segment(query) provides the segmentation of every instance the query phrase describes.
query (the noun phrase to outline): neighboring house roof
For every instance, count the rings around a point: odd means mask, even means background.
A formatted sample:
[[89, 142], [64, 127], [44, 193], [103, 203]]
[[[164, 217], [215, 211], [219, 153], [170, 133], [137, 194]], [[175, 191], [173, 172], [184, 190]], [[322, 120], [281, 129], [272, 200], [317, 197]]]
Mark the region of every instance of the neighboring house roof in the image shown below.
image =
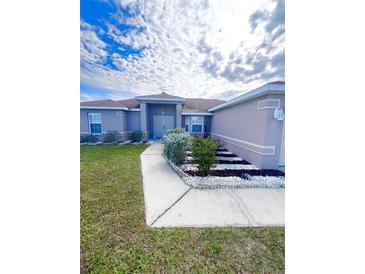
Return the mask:
[[275, 82], [268, 83], [256, 89], [250, 91], [241, 95], [221, 104], [216, 106], [209, 109], [209, 111], [215, 111], [219, 110], [236, 105], [243, 102], [253, 99], [260, 96], [271, 94], [285, 94], [285, 82], [279, 81]]
[[183, 106], [182, 112], [192, 113], [197, 112], [208, 112], [208, 108], [209, 109], [226, 101], [222, 100], [212, 99], [189, 98], [186, 98], [186, 100]]

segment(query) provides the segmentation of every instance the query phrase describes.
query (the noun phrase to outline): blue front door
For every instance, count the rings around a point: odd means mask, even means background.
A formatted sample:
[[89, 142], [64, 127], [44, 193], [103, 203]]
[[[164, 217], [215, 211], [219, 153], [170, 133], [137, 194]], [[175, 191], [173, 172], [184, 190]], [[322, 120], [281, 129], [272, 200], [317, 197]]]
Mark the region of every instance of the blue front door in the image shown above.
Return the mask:
[[164, 136], [169, 130], [173, 129], [174, 125], [174, 116], [164, 115], [154, 115], [153, 118], [153, 138], [160, 138]]

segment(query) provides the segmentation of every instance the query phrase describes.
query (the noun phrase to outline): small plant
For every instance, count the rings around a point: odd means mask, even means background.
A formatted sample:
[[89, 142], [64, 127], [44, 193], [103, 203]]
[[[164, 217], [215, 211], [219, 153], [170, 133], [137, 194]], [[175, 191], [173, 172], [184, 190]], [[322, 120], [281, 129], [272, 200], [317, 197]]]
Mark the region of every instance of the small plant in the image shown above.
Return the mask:
[[192, 146], [192, 155], [194, 162], [203, 176], [207, 176], [208, 175], [211, 168], [215, 166], [218, 162], [218, 161], [215, 155], [218, 145], [216, 141], [215, 141], [210, 137], [205, 138], [201, 136], [197, 136], [193, 138], [191, 146]]
[[169, 130], [167, 134], [174, 134], [172, 133], [179, 134], [184, 134], [187, 132], [182, 128], [177, 128]]
[[226, 146], [226, 142], [225, 141], [221, 139], [216, 137], [212, 137], [215, 142], [221, 147], [225, 147]]
[[141, 131], [135, 131], [130, 134], [130, 138], [132, 141], [133, 142], [141, 142], [143, 138], [143, 132]]
[[80, 138], [80, 143], [95, 143], [99, 140], [98, 139], [95, 135], [91, 134], [83, 134], [85, 135], [81, 135]]
[[103, 138], [103, 142], [106, 143], [116, 143], [119, 139], [120, 141], [121, 134], [116, 131], [108, 131], [108, 132], [104, 134]]
[[186, 153], [187, 147], [189, 143], [190, 137], [187, 133], [183, 132], [185, 133], [170, 133], [166, 135], [163, 137], [164, 143], [164, 148], [163, 152], [165, 156], [175, 164], [178, 165], [182, 164], [185, 160]]

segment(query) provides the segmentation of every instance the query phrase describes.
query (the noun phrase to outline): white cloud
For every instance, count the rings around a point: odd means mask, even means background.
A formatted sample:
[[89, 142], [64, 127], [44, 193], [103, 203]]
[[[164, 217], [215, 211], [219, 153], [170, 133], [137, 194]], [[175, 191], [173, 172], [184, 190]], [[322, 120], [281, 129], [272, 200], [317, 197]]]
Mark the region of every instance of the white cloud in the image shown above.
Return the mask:
[[[134, 49], [144, 49], [139, 57], [131, 57], [127, 59], [117, 53], [109, 53], [112, 62], [118, 69], [114, 70], [101, 63], [106, 57], [105, 44], [97, 35], [96, 31], [88, 27], [81, 33], [81, 59], [85, 61], [81, 70], [81, 81], [90, 85], [114, 90], [115, 94], [123, 95], [121, 89], [140, 94], [150, 94], [165, 91], [169, 93], [187, 97], [204, 97], [219, 98], [220, 94], [231, 95], [233, 91], [245, 91], [271, 80], [283, 80], [283, 64], [280, 58], [284, 56], [284, 39], [283, 12], [282, 7], [275, 2], [263, 0], [255, 1], [246, 0], [204, 1], [182, 1], [138, 0], [136, 1], [119, 1], [120, 5], [136, 16], [126, 18], [118, 13], [114, 15], [120, 22], [133, 25], [144, 31], [140, 32], [135, 29], [127, 33], [122, 33], [114, 24], [106, 22], [107, 29], [105, 33], [117, 43], [129, 46]], [[250, 21], [250, 16], [256, 19]], [[272, 65], [282, 66], [273, 68]]]
[[80, 57], [82, 62], [96, 63], [102, 60], [107, 56], [107, 52], [103, 49], [106, 47], [106, 43], [99, 39], [92, 26], [84, 22], [81, 22], [80, 41]]

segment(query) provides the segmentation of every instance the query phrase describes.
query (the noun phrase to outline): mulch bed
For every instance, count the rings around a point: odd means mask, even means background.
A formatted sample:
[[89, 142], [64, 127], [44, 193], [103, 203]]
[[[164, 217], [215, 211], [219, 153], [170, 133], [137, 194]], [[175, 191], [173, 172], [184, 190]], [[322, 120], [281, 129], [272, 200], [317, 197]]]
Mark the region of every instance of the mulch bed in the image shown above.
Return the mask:
[[[274, 169], [266, 169], [250, 170], [242, 169], [238, 170], [234, 169], [226, 169], [224, 170], [211, 170], [209, 174], [210, 176], [227, 177], [238, 177], [245, 178], [249, 176], [275, 176], [273, 177], [285, 176], [285, 173], [282, 171]], [[250, 165], [251, 163], [243, 159], [241, 160], [230, 161], [228, 160], [218, 160], [218, 164], [230, 164], [234, 165], [235, 164]], [[216, 157], [239, 157], [234, 154], [224, 154], [219, 152], [226, 152], [229, 150], [222, 148], [218, 148], [216, 152]], [[202, 176], [201, 172], [197, 170], [184, 170], [185, 173], [191, 176]], [[184, 164], [194, 164], [194, 160], [186, 160]], [[191, 156], [191, 152], [188, 152], [187, 155]]]
[[[251, 163], [245, 160], [237, 160], [233, 161], [225, 160], [218, 160], [218, 164], [237, 164], [250, 165]], [[194, 161], [192, 160], [187, 160], [183, 163], [186, 164], [194, 164]]]
[[[210, 176], [225, 177], [235, 177], [246, 178], [249, 176], [272, 176], [274, 177], [285, 176], [285, 173], [283, 171], [275, 169], [260, 169], [256, 170], [240, 169], [225, 169], [223, 170], [211, 170], [209, 173]], [[230, 161], [228, 160], [218, 160], [218, 164], [230, 164], [251, 165], [251, 163], [243, 159], [241, 160]], [[238, 157], [237, 155], [232, 153], [228, 154], [220, 153], [224, 151], [228, 153], [228, 150], [224, 148], [218, 148], [215, 155], [218, 157]], [[203, 176], [198, 170], [185, 170], [185, 173], [191, 176]], [[188, 160], [183, 164], [194, 164], [194, 160]], [[185, 155], [191, 156], [191, 152], [189, 152]]]
[[226, 160], [218, 160], [219, 164], [237, 164], [250, 165], [251, 163], [245, 160], [236, 160], [232, 161]]
[[237, 155], [232, 153], [233, 154], [222, 154], [218, 152], [216, 152], [216, 156], [219, 157], [239, 157]]
[[[219, 152], [221, 151], [217, 151], [215, 155], [218, 157], [238, 157], [237, 155], [232, 153], [230, 154], [224, 154]], [[192, 156], [192, 153], [191, 152], [187, 152], [186, 155], [188, 156]]]
[[[258, 170], [211, 170], [209, 174], [211, 176], [225, 177], [229, 177], [234, 176], [244, 178], [248, 175], [251, 176], [274, 176], [276, 177], [281, 176], [285, 176], [285, 173], [279, 170], [271, 169], [260, 169]], [[187, 170], [184, 172], [191, 176], [202, 176], [201, 172], [197, 171]]]

